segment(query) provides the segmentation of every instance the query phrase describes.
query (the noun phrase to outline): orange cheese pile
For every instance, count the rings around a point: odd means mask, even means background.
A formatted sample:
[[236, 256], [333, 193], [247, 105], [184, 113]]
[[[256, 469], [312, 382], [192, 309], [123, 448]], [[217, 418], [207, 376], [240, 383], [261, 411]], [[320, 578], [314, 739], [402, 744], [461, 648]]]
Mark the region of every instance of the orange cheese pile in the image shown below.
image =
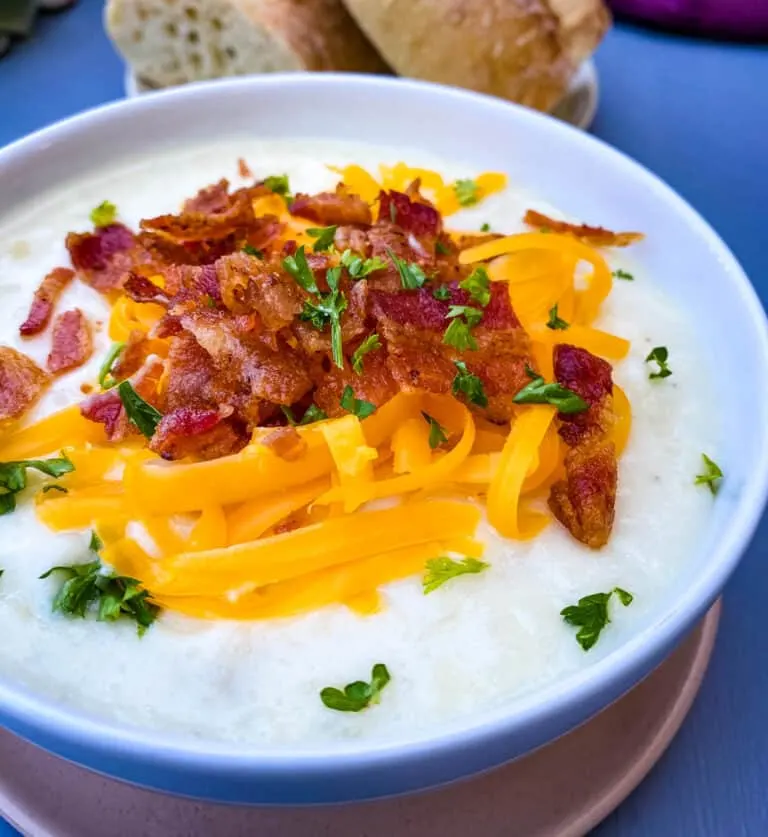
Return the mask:
[[[544, 501], [553, 482], [562, 477], [565, 448], [555, 428], [555, 409], [546, 405], [520, 406], [510, 427], [489, 424], [451, 396], [415, 393], [398, 395], [362, 422], [353, 414], [297, 428], [305, 444], [301, 457], [287, 462], [259, 441], [259, 431], [242, 452], [210, 461], [163, 462], [142, 446], [142, 438], [110, 445], [100, 425], [83, 419], [75, 405], [0, 438], [0, 461], [44, 456], [64, 449], [76, 468], [59, 481], [68, 493], [50, 492], [37, 497], [38, 518], [55, 531], [95, 528], [104, 542], [103, 559], [119, 573], [139, 578], [162, 607], [200, 618], [256, 619], [284, 616], [340, 602], [366, 613], [379, 607], [378, 587], [420, 572], [428, 559], [450, 552], [480, 558], [484, 546], [473, 537], [484, 506], [489, 522], [505, 537], [524, 540], [536, 536], [552, 521]], [[612, 286], [612, 274], [600, 252], [570, 236], [532, 232], [495, 239], [461, 252], [461, 263], [486, 262], [491, 280], [507, 283], [513, 308], [529, 334], [540, 375], [552, 379], [552, 349], [558, 343], [574, 344], [615, 362], [628, 353], [628, 341], [592, 327]], [[460, 209], [455, 188], [437, 173], [400, 164], [381, 168], [379, 181], [357, 165], [338, 170], [348, 188], [374, 203], [381, 188], [403, 190], [418, 177], [422, 192], [446, 216]], [[114, 302], [109, 323], [110, 338], [123, 342], [133, 330], [149, 331], [164, 311], [160, 306], [135, 303], [123, 295]], [[308, 223], [291, 216], [278, 195], [257, 199], [256, 212], [277, 214], [288, 226], [287, 236], [309, 245]], [[614, 440], [620, 455], [630, 432], [632, 410], [623, 391], [614, 386]], [[490, 173], [475, 178], [479, 199], [505, 188], [506, 176]], [[424, 412], [441, 423], [449, 443], [432, 451]], [[545, 327], [554, 305], [571, 327], [563, 331]], [[590, 268], [586, 277], [576, 278], [582, 264]]]

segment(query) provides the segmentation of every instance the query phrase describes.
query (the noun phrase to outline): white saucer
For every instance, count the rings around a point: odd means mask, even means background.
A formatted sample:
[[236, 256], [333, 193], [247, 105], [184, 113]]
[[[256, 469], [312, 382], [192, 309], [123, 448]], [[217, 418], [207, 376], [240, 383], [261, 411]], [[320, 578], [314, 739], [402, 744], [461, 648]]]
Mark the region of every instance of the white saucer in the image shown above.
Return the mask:
[[[589, 59], [582, 64], [574, 77], [564, 98], [552, 111], [552, 115], [581, 129], [587, 130], [593, 121], [597, 109], [599, 93], [598, 79], [596, 67], [592, 59]], [[152, 88], [140, 81], [128, 68], [125, 75], [125, 95], [130, 98], [144, 93], [151, 92]]]
[[355, 805], [297, 809], [221, 806], [153, 793], [111, 780], [58, 759], [2, 730], [0, 734], [0, 812], [24, 834], [40, 837], [285, 837], [422, 837], [477, 834], [487, 837], [581, 837], [610, 813], [631, 793], [661, 756], [687, 714], [698, 691], [713, 648], [721, 609], [718, 601], [698, 627], [663, 664], [631, 692], [583, 726], [533, 754], [483, 776], [424, 794]]

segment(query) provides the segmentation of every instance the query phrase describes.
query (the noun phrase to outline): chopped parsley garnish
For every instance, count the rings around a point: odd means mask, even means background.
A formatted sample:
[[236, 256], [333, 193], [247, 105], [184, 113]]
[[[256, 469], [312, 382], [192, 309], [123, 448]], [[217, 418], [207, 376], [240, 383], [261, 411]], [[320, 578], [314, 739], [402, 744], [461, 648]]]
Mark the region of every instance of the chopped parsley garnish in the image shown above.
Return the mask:
[[89, 542], [89, 550], [94, 552], [98, 552], [102, 549], [104, 545], [101, 539], [95, 530], [92, 530]]
[[432, 290], [432, 296], [436, 299], [443, 301], [448, 301], [451, 297], [451, 293], [449, 287], [446, 285], [440, 285]]
[[90, 218], [95, 227], [103, 227], [111, 225], [115, 222], [117, 215], [117, 209], [115, 205], [109, 201], [105, 200], [91, 211]]
[[123, 381], [118, 385], [117, 389], [127, 417], [145, 437], [150, 438], [154, 435], [157, 426], [162, 418], [162, 414], [158, 410], [143, 399], [135, 390], [129, 381]]
[[672, 371], [669, 367], [667, 362], [668, 358], [668, 351], [667, 347], [656, 347], [650, 352], [646, 358], [646, 363], [655, 362], [658, 366], [658, 371], [649, 373], [649, 379], [663, 379], [672, 375]]
[[486, 222], [481, 225], [480, 230], [482, 232], [489, 232], [491, 231], [491, 227], [490, 223]]
[[329, 268], [326, 274], [326, 280], [331, 290], [328, 294], [318, 294], [315, 300], [306, 300], [300, 318], [307, 321], [319, 330], [323, 330], [326, 325], [330, 325], [332, 355], [335, 365], [339, 368], [344, 369], [344, 363], [341, 321], [341, 316], [347, 307], [347, 299], [339, 289], [338, 285], [341, 274], [341, 267]]
[[442, 444], [448, 441], [448, 437], [443, 427], [439, 424], [437, 420], [422, 410], [422, 416], [429, 425], [429, 447], [434, 450]]
[[340, 259], [341, 263], [347, 270], [351, 278], [356, 279], [361, 279], [373, 272], [387, 267], [389, 262], [377, 256], [370, 258], [364, 259], [348, 248], [342, 254]]
[[256, 248], [249, 244], [246, 244], [242, 249], [245, 253], [252, 256], [263, 260], [264, 256], [264, 252]]
[[356, 374], [361, 375], [363, 371], [363, 359], [364, 355], [381, 347], [380, 339], [377, 333], [373, 333], [366, 338], [354, 352], [351, 358], [352, 369]]
[[316, 228], [307, 228], [306, 233], [310, 236], [316, 239], [313, 246], [313, 252], [327, 251], [333, 244], [335, 234], [337, 229], [337, 225], [329, 225], [331, 226]]
[[450, 250], [442, 241], [438, 240], [435, 245], [436, 254], [441, 255], [448, 255], [450, 252]]
[[400, 276], [401, 284], [404, 289], [414, 290], [422, 287], [427, 280], [427, 278], [419, 265], [413, 262], [409, 262], [400, 259], [395, 255], [391, 249], [387, 248], [387, 253], [392, 261]]
[[45, 475], [56, 479], [75, 470], [75, 466], [65, 454], [60, 457], [41, 460], [23, 460], [0, 463], [0, 516], [16, 510], [16, 499], [15, 495], [27, 487], [27, 469], [34, 469]]
[[54, 574], [61, 574], [64, 579], [53, 601], [53, 610], [72, 617], [85, 618], [94, 611], [98, 621], [115, 621], [122, 617], [134, 620], [137, 625], [137, 632], [141, 637], [156, 618], [160, 609], [150, 601], [150, 594], [137, 579], [109, 572], [98, 559], [87, 563], [53, 567], [39, 577], [45, 579]]
[[467, 306], [451, 305], [447, 317], [452, 319], [443, 336], [443, 343], [452, 346], [460, 351], [477, 349], [477, 344], [471, 333], [470, 329], [479, 323], [483, 315], [483, 311]]
[[370, 402], [356, 398], [353, 388], [347, 385], [344, 389], [340, 402], [342, 408], [356, 416], [362, 420], [373, 414], [376, 410], [376, 406]]
[[481, 265], [477, 265], [468, 277], [459, 283], [459, 287], [468, 292], [472, 300], [484, 307], [487, 306], [491, 299], [490, 280], [486, 268]]
[[707, 485], [713, 495], [717, 494], [719, 490], [721, 482], [724, 476], [720, 467], [711, 459], [706, 454], [702, 453], [702, 457], [705, 469], [703, 473], [696, 476], [694, 483], [696, 485]]
[[476, 204], [479, 199], [479, 187], [475, 181], [470, 179], [459, 179], [453, 185], [455, 194], [458, 201], [461, 206], [466, 207]]
[[618, 269], [613, 271], [612, 275], [616, 278], [628, 281], [634, 281], [634, 275], [622, 269]]
[[553, 330], [567, 330], [569, 327], [569, 323], [558, 316], [558, 305], [556, 304], [549, 310], [549, 321], [546, 323], [547, 327]]
[[550, 404], [558, 408], [559, 412], [563, 414], [572, 414], [582, 412], [588, 409], [589, 405], [578, 394], [556, 382], [546, 383], [543, 377], [534, 373], [531, 382], [518, 392], [513, 398], [513, 402], [519, 404]]
[[321, 690], [320, 697], [326, 707], [339, 711], [358, 712], [380, 701], [380, 693], [391, 680], [390, 674], [384, 664], [378, 663], [373, 666], [371, 674], [371, 682], [356, 681], [347, 685], [342, 689], [331, 687], [327, 687]]
[[451, 579], [464, 574], [477, 574], [488, 568], [490, 564], [471, 557], [467, 557], [459, 561], [444, 556], [428, 560], [426, 564], [426, 572], [422, 580], [424, 595], [430, 593]]
[[580, 628], [575, 637], [585, 652], [594, 646], [598, 640], [601, 632], [610, 621], [608, 613], [608, 604], [612, 594], [616, 594], [623, 606], [629, 606], [633, 600], [633, 595], [621, 588], [617, 587], [607, 593], [596, 593], [579, 599], [578, 604], [566, 607], [561, 612], [562, 617], [569, 624]]
[[326, 419], [328, 415], [314, 403], [313, 403], [309, 405], [300, 421], [296, 421], [295, 417], [291, 408], [287, 406], [281, 406], [281, 410], [285, 416], [288, 422], [292, 426], [302, 426]]
[[468, 371], [466, 365], [463, 361], [453, 361], [458, 371], [452, 383], [452, 393], [455, 395], [462, 393], [466, 396], [469, 401], [481, 407], [487, 407], [488, 401], [481, 379]]
[[106, 390], [112, 388], [117, 385], [118, 381], [111, 374], [116, 361], [126, 346], [126, 342], [117, 342], [112, 345], [98, 373], [98, 382], [102, 390]]
[[295, 254], [284, 258], [282, 263], [284, 268], [305, 291], [314, 294], [320, 294], [314, 274], [307, 261], [304, 246], [304, 244], [297, 249]]
[[289, 178], [287, 174], [281, 175], [274, 175], [266, 177], [263, 181], [263, 184], [274, 193], [282, 196], [289, 200], [290, 196], [290, 191]]

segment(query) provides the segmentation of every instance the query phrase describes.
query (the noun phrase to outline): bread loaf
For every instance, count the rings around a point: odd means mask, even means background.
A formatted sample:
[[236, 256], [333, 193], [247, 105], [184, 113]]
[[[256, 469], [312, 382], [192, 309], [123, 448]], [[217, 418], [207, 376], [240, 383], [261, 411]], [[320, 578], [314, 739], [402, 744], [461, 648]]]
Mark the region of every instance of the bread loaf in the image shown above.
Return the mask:
[[388, 68], [351, 18], [340, 0], [108, 0], [105, 13], [106, 28], [121, 53], [140, 79], [152, 86], [165, 86], [225, 76], [278, 71], [323, 70], [382, 72]]
[[542, 110], [550, 110], [560, 100], [577, 68], [594, 50], [609, 26], [610, 16], [601, 0], [345, 0], [346, 6], [387, 63], [399, 74], [467, 88], [499, 96]]

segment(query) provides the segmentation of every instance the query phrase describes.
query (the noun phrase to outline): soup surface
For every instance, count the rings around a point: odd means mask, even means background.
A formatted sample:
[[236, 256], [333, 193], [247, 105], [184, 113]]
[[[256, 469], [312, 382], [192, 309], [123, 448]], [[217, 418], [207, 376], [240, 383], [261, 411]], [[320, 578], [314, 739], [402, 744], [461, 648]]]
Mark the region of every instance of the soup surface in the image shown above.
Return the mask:
[[[717, 454], [717, 422], [710, 409], [709, 382], [691, 322], [662, 293], [664, 277], [644, 274], [641, 245], [636, 252], [616, 249], [608, 253], [612, 267], [632, 273], [634, 281], [617, 281], [596, 325], [632, 341], [629, 356], [614, 365], [614, 381], [625, 390], [634, 410], [631, 436], [620, 462], [615, 526], [609, 544], [599, 551], [589, 550], [555, 524], [531, 541], [505, 541], [484, 522], [479, 526], [489, 570], [447, 584], [425, 597], [419, 576], [392, 583], [383, 590], [383, 609], [367, 617], [340, 605], [292, 618], [251, 622], [202, 621], [166, 611], [140, 639], [134, 623], [71, 619], [51, 611], [56, 582], [38, 579], [49, 567], [85, 560], [90, 532], [53, 533], [37, 520], [31, 489], [13, 514], [0, 517], [0, 669], [3, 677], [61, 703], [130, 725], [245, 746], [304, 748], [357, 740], [398, 741], [502, 703], [513, 702], [608, 655], [653, 619], [657, 606], [694, 556], [713, 501], [709, 491], [692, 483], [701, 469], [701, 453]], [[446, 179], [473, 177], [459, 164], [392, 149], [321, 143], [264, 143], [245, 138], [125, 163], [49, 194], [0, 221], [0, 343], [16, 347], [44, 366], [51, 336], [22, 339], [17, 332], [41, 277], [55, 265], [70, 263], [63, 242], [68, 231], [88, 229], [89, 211], [106, 198], [118, 206], [121, 219], [134, 228], [142, 217], [176, 211], [183, 200], [223, 176], [238, 184], [236, 159], [246, 158], [256, 178], [286, 172], [294, 190], [311, 193], [334, 188], [339, 177], [325, 166], [358, 163], [370, 171], [402, 159], [440, 171]], [[65, 291], [58, 310], [80, 307], [95, 325], [95, 352], [86, 365], [57, 379], [28, 417], [32, 421], [82, 399], [81, 385], [94, 382], [110, 342], [105, 330], [110, 310], [101, 295], [75, 281]], [[484, 223], [506, 234], [525, 230], [521, 219], [529, 207], [554, 215], [558, 212], [525, 191], [525, 184], [510, 183], [505, 190], [448, 219], [450, 228], [477, 229]], [[611, 621], [593, 648], [585, 653], [559, 612], [582, 597], [619, 586], [635, 595], [630, 607], [611, 602]], [[317, 697], [322, 688], [366, 678], [374, 663], [385, 662], [392, 679], [377, 705], [361, 713], [330, 711]], [[648, 351], [666, 345], [673, 376], [649, 381]], [[589, 219], [611, 227], [611, 218]]]

